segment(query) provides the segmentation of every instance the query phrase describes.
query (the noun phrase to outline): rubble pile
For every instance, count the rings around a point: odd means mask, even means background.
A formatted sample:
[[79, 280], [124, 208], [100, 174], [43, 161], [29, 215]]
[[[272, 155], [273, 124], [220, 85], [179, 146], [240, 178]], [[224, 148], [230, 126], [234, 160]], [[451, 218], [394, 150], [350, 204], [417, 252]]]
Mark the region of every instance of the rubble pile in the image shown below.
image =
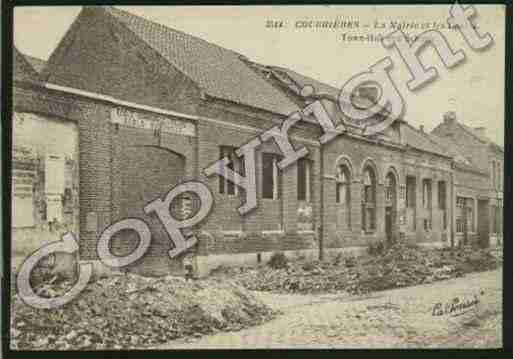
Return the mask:
[[[270, 320], [277, 314], [246, 290], [230, 281], [204, 280], [189, 282], [177, 277], [146, 278], [138, 275], [129, 274], [102, 279], [90, 284], [76, 299], [62, 307], [54, 309], [35, 309], [26, 305], [14, 295], [11, 306], [13, 322], [11, 329], [11, 342], [14, 348], [25, 350], [108, 349], [122, 349], [148, 347], [166, 342], [173, 339], [186, 336], [199, 336], [220, 331], [236, 330]], [[62, 283], [47, 283], [38, 288], [40, 295], [56, 296], [66, 291], [70, 284]]]
[[256, 268], [243, 268], [239, 271], [234, 271], [225, 267], [224, 273], [231, 276], [241, 285], [250, 290], [275, 292], [280, 293], [308, 293], [335, 292], [344, 289], [347, 269], [342, 267], [337, 268], [329, 263], [315, 262], [303, 263], [293, 262], [289, 262], [287, 269], [274, 269], [267, 266], [263, 266]]
[[345, 291], [355, 295], [396, 288], [418, 285], [462, 276], [467, 273], [496, 269], [501, 261], [488, 250], [467, 247], [455, 249], [429, 249], [411, 245], [397, 243], [389, 247], [385, 247], [378, 253], [357, 258], [351, 257], [343, 259], [339, 257], [330, 262], [288, 262], [287, 268], [274, 269], [269, 266], [262, 266], [255, 268], [221, 268], [213, 275], [226, 275], [233, 279], [246, 288], [252, 290], [282, 293], [325, 293]]
[[371, 257], [365, 262], [357, 266], [355, 271], [350, 278], [346, 290], [352, 294], [365, 294], [370, 292], [417, 285], [461, 276], [465, 273], [457, 264], [455, 260], [445, 260], [440, 250], [426, 249], [411, 245], [406, 245], [397, 243], [383, 250], [383, 252]]

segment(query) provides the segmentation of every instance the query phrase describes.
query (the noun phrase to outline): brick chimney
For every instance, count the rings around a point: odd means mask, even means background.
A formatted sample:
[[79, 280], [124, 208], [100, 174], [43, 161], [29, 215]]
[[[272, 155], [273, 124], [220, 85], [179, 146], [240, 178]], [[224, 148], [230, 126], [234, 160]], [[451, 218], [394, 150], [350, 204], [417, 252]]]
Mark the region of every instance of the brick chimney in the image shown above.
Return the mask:
[[424, 129], [424, 125], [420, 125], [420, 127], [419, 127], [421, 132], [424, 133], [425, 132]]
[[451, 124], [455, 122], [456, 120], [456, 113], [453, 111], [449, 111], [445, 113], [443, 117], [443, 120], [445, 124]]

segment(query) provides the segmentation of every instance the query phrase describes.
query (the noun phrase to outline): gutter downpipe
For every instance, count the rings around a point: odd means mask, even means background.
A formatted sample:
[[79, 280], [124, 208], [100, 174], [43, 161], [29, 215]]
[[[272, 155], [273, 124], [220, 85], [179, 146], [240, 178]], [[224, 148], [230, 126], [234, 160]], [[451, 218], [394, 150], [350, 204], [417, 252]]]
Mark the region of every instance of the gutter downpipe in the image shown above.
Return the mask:
[[324, 175], [324, 146], [321, 144], [319, 151], [320, 153], [320, 179], [321, 183], [319, 196], [320, 210], [320, 222], [318, 230], [319, 242], [319, 260], [322, 261], [324, 257], [324, 238], [323, 240], [324, 234], [324, 189], [325, 183], [323, 173]]
[[451, 225], [450, 232], [450, 244], [451, 248], [454, 248], [454, 204], [455, 200], [454, 193], [454, 167], [452, 162], [451, 165], [451, 198], [450, 207], [451, 211], [450, 215], [451, 221], [450, 220]]

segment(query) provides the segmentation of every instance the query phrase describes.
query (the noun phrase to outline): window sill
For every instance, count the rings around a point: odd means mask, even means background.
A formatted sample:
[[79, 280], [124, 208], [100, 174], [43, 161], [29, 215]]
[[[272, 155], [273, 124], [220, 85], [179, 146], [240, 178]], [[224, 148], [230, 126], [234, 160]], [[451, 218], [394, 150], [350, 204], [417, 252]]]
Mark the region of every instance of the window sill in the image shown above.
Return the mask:
[[286, 233], [282, 230], [268, 230], [264, 231], [261, 231], [262, 235], [266, 236], [267, 235], [283, 235]]
[[313, 230], [298, 230], [297, 233], [300, 234], [314, 234], [317, 232]]
[[226, 235], [236, 235], [238, 236], [243, 234], [244, 232], [241, 230], [224, 230], [226, 231], [221, 231], [221, 234]]
[[237, 198], [240, 196], [237, 194], [231, 194], [223, 193], [219, 193], [220, 196], [231, 198]]

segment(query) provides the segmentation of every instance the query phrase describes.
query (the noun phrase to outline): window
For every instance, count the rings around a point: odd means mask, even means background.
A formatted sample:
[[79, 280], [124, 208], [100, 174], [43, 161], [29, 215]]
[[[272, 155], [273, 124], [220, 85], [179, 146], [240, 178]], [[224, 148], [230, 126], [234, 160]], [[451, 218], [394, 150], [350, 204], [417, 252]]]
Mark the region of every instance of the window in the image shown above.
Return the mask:
[[337, 170], [338, 172], [336, 178], [337, 183], [336, 184], [336, 203], [344, 203], [348, 202], [349, 196], [349, 191], [350, 187], [349, 176], [346, 166], [339, 166]]
[[441, 210], [445, 210], [446, 208], [446, 185], [445, 181], [439, 181], [438, 186], [438, 208]]
[[181, 219], [179, 220], [184, 220], [190, 217], [195, 212], [194, 208], [198, 207], [197, 201], [190, 192], [186, 192], [181, 194], [175, 198], [171, 204], [170, 210], [174, 218]]
[[496, 232], [497, 234], [502, 235], [503, 231], [503, 207], [502, 200], [498, 200], [498, 204], [496, 208], [495, 223], [496, 221], [495, 227], [496, 225]]
[[498, 206], [494, 205], [491, 205], [490, 208], [490, 222], [491, 226], [490, 231], [492, 233], [498, 233], [498, 223], [497, 218], [498, 210]]
[[492, 169], [491, 170], [491, 175], [492, 185], [495, 189], [496, 183], [496, 166], [495, 161], [492, 161], [491, 165]]
[[303, 201], [310, 202], [311, 200], [311, 161], [307, 159], [302, 158], [297, 161], [298, 166], [297, 171], [297, 197], [299, 201]]
[[393, 176], [390, 172], [386, 177], [385, 182], [385, 200], [388, 202], [392, 202], [394, 198], [395, 185], [395, 181]]
[[375, 231], [376, 226], [376, 205], [375, 201], [376, 197], [376, 183], [375, 174], [371, 167], [367, 167], [364, 172], [363, 181], [362, 206], [362, 229], [367, 232]]
[[442, 228], [443, 230], [447, 229], [447, 225], [448, 223], [447, 219], [446, 202], [447, 195], [446, 192], [446, 185], [445, 181], [439, 181], [438, 184], [438, 207], [442, 212]]
[[460, 233], [464, 232], [464, 215], [465, 203], [465, 199], [461, 197], [457, 197], [456, 200], [456, 232]]
[[423, 208], [427, 209], [431, 209], [432, 201], [431, 181], [432, 180], [427, 179], [423, 179], [423, 191], [422, 202]]
[[277, 164], [279, 160], [279, 156], [275, 154], [269, 153], [262, 153], [262, 197], [266, 199], [279, 199], [280, 195], [280, 177]]
[[351, 228], [351, 220], [350, 197], [350, 176], [349, 171], [346, 166], [337, 166], [336, 185], [336, 203], [341, 204], [341, 214], [340, 212], [342, 223], [347, 228]]
[[456, 232], [461, 233], [468, 231], [469, 232], [475, 232], [474, 219], [474, 201], [472, 198], [456, 197]]
[[[230, 169], [242, 175], [241, 170], [243, 168], [243, 163], [241, 159], [235, 153], [236, 148], [229, 146], [220, 146], [220, 159], [227, 157], [231, 162], [226, 166]], [[238, 194], [238, 187], [232, 182], [226, 179], [225, 177], [219, 176], [219, 193], [223, 194], [234, 195]]]
[[424, 230], [426, 231], [430, 231], [432, 228], [432, 222], [429, 218], [425, 218], [424, 221]]
[[474, 200], [470, 198], [467, 198], [467, 204], [466, 209], [467, 215], [467, 228], [468, 228], [470, 232], [475, 232], [474, 219]]
[[422, 179], [422, 205], [425, 210], [424, 214], [423, 225], [425, 231], [430, 231], [432, 228], [432, 187], [430, 179]]
[[416, 187], [416, 182], [415, 177], [408, 176], [406, 182], [406, 207], [411, 208], [415, 208], [415, 201], [416, 195], [415, 197]]
[[497, 162], [497, 174], [498, 184], [497, 186], [499, 190], [502, 190], [502, 176], [501, 163], [499, 162]]

